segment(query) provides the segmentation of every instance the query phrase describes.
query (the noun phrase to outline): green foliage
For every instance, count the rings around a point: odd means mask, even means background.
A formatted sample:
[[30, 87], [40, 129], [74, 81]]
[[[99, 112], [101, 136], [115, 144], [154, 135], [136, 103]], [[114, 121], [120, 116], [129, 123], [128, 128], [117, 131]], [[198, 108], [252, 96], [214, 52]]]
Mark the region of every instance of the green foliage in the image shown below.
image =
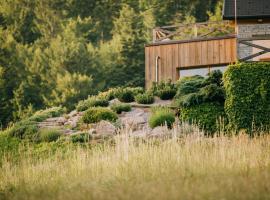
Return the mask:
[[136, 96], [135, 97], [135, 101], [140, 104], [150, 104], [154, 103], [154, 96], [152, 94], [148, 93], [142, 93], [144, 94], [139, 94]]
[[122, 102], [129, 103], [129, 102], [133, 102], [134, 100], [134, 92], [129, 88], [119, 88], [116, 93], [116, 97]]
[[114, 99], [116, 95], [116, 93], [118, 89], [119, 88], [110, 88], [110, 89], [104, 92], [100, 92], [98, 95], [99, 98], [105, 99], [109, 101]]
[[105, 98], [96, 96], [92, 96], [87, 99], [79, 102], [76, 108], [78, 112], [79, 111], [84, 111], [91, 107], [107, 107], [109, 104], [108, 100]]
[[186, 121], [192, 124], [197, 124], [200, 128], [209, 133], [213, 133], [220, 130], [220, 127], [225, 126], [226, 126], [227, 122], [226, 115], [224, 111], [224, 107], [223, 104], [219, 104], [214, 102], [207, 102], [209, 103], [204, 103], [187, 107], [182, 107], [181, 110], [181, 117], [182, 121]]
[[86, 110], [86, 111], [82, 117], [82, 121], [87, 124], [94, 123], [98, 122], [102, 120], [111, 121], [113, 122], [117, 120], [117, 114], [115, 113], [111, 110], [107, 108], [97, 107], [93, 107]]
[[[23, 119], [33, 112], [47, 107], [60, 106], [66, 107], [68, 111], [74, 109], [75, 103], [106, 88], [124, 86], [144, 86], [144, 45], [151, 41], [152, 34], [149, 30], [156, 26], [190, 21], [189, 19], [201, 21], [218, 16], [220, 9], [214, 13], [217, 3], [210, 0], [203, 1], [196, 0], [191, 2], [187, 0], [181, 0], [181, 6], [179, 2], [157, 0], [151, 1], [141, 0], [137, 2], [122, 0], [109, 3], [102, 0], [83, 0], [79, 1], [71, 0], [2, 0], [0, 6], [0, 126], [6, 127], [8, 123]], [[113, 97], [109, 96], [108, 100]]]
[[162, 107], [157, 107], [152, 110], [152, 113], [149, 119], [149, 124], [151, 128], [154, 128], [158, 126], [162, 126], [166, 125], [169, 127], [167, 128], [172, 128], [172, 126], [175, 121], [175, 119], [174, 112], [169, 109], [170, 108]]
[[159, 83], [153, 83], [152, 87], [151, 87], [150, 91], [152, 94], [157, 96], [161, 98], [162, 100], [166, 100], [173, 99], [176, 94], [176, 88], [174, 83], [170, 80], [166, 82], [163, 81]]
[[41, 122], [49, 118], [56, 117], [58, 117], [65, 113], [65, 109], [64, 109], [61, 107], [54, 107], [47, 109], [38, 111], [33, 115], [29, 118], [30, 121]]
[[4, 155], [4, 154], [9, 153], [13, 153], [17, 152], [19, 148], [20, 140], [17, 138], [11, 137], [7, 135], [0, 132], [0, 148], [1, 146], [0, 151], [0, 165], [2, 160], [2, 159]]
[[56, 141], [60, 138], [61, 134], [61, 132], [57, 129], [43, 129], [39, 130], [39, 138], [41, 142], [52, 142]]
[[70, 138], [73, 144], [74, 143], [85, 143], [90, 141], [91, 139], [91, 135], [90, 135], [87, 133], [81, 132], [83, 133], [74, 134], [76, 135], [71, 135]]
[[131, 106], [128, 104], [121, 103], [119, 104], [113, 104], [111, 107], [112, 110], [118, 114], [121, 114], [123, 112], [127, 112], [131, 111]]
[[186, 78], [180, 79], [177, 83], [177, 93], [175, 97], [175, 100], [178, 105], [178, 106], [187, 107], [201, 104], [207, 102], [217, 102], [221, 104], [224, 104], [225, 98], [225, 92], [223, 87], [222, 78], [222, 73], [219, 71], [212, 71], [207, 78], [204, 78], [200, 76], [184, 77]]
[[270, 124], [270, 78], [270, 63], [240, 63], [238, 64], [229, 66], [228, 70], [224, 73], [224, 84], [226, 92], [226, 96], [225, 109], [227, 116], [228, 114], [230, 128], [237, 129], [235, 130], [243, 129], [250, 130], [253, 128], [269, 128]]
[[33, 121], [27, 119], [16, 123], [6, 131], [9, 136], [14, 137], [21, 139], [27, 139], [31, 141], [37, 141], [38, 137], [38, 130], [37, 123]]

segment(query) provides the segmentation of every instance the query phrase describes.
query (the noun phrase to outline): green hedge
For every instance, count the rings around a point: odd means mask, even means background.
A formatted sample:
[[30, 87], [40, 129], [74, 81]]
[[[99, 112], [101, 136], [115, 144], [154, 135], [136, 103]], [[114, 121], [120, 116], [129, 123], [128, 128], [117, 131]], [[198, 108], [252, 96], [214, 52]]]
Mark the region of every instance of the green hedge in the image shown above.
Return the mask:
[[237, 130], [242, 129], [251, 130], [253, 126], [260, 128], [269, 128], [270, 122], [270, 63], [240, 63], [238, 64], [229, 66], [228, 70], [225, 73], [223, 79], [227, 98], [225, 102], [225, 110], [228, 116], [230, 128], [236, 129]]
[[[198, 125], [200, 128], [209, 133], [213, 133], [219, 131], [220, 127], [225, 127], [227, 123], [226, 114], [225, 116], [224, 108], [223, 104], [220, 104], [216, 102], [209, 102], [205, 103], [188, 107], [182, 107], [181, 110], [181, 120], [189, 122], [189, 123]], [[222, 123], [219, 122], [221, 121]]]

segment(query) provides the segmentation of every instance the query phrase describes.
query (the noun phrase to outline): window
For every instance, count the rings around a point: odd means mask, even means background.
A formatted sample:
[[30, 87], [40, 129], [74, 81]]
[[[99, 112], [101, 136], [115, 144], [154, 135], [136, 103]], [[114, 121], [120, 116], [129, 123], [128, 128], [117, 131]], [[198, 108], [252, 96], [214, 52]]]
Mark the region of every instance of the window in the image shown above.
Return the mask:
[[207, 75], [209, 72], [209, 68], [198, 68], [194, 69], [180, 69], [180, 78], [192, 76], [198, 75], [203, 76], [207, 76]]
[[192, 76], [199, 75], [205, 77], [209, 74], [209, 72], [216, 70], [220, 70], [223, 74], [224, 73], [227, 67], [228, 66], [212, 66], [210, 67], [206, 67], [191, 69], [180, 69], [179, 72], [180, 78]]

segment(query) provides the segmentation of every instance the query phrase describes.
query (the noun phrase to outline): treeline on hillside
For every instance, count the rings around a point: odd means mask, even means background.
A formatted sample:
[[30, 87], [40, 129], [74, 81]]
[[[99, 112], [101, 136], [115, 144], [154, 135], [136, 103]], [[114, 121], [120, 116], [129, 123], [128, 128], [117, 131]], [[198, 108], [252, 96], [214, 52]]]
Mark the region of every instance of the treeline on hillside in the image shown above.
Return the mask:
[[75, 102], [99, 91], [110, 87], [121, 86], [144, 86], [144, 44], [151, 40], [151, 29], [156, 26], [184, 22], [209, 20], [209, 12], [214, 13], [219, 0], [135, 0], [78, 0], [1, 0], [0, 9], [0, 126], [6, 126], [10, 121], [15, 121], [30, 115], [36, 110], [52, 106], [62, 105], [72, 110]]

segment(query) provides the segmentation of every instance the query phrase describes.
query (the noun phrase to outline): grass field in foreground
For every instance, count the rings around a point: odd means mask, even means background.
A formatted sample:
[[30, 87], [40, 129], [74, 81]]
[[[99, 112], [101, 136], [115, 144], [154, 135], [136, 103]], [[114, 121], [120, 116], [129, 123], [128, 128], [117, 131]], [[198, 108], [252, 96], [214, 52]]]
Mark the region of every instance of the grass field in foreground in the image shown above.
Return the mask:
[[249, 200], [260, 199], [270, 199], [270, 135], [251, 138], [245, 135], [228, 137], [224, 136], [211, 138], [190, 135], [182, 138], [177, 141], [173, 139], [161, 142], [139, 142], [120, 135], [115, 145], [105, 145], [90, 149], [81, 147], [73, 148], [68, 148], [64, 151], [60, 151], [44, 157], [36, 157], [23, 151], [16, 162], [7, 157], [3, 158], [0, 170], [0, 199], [18, 199], [22, 200], [51, 199], [61, 200], [92, 199], [124, 200], [128, 199], [141, 200], [147, 199], [151, 200], [198, 199], [228, 200], [237, 199]]

